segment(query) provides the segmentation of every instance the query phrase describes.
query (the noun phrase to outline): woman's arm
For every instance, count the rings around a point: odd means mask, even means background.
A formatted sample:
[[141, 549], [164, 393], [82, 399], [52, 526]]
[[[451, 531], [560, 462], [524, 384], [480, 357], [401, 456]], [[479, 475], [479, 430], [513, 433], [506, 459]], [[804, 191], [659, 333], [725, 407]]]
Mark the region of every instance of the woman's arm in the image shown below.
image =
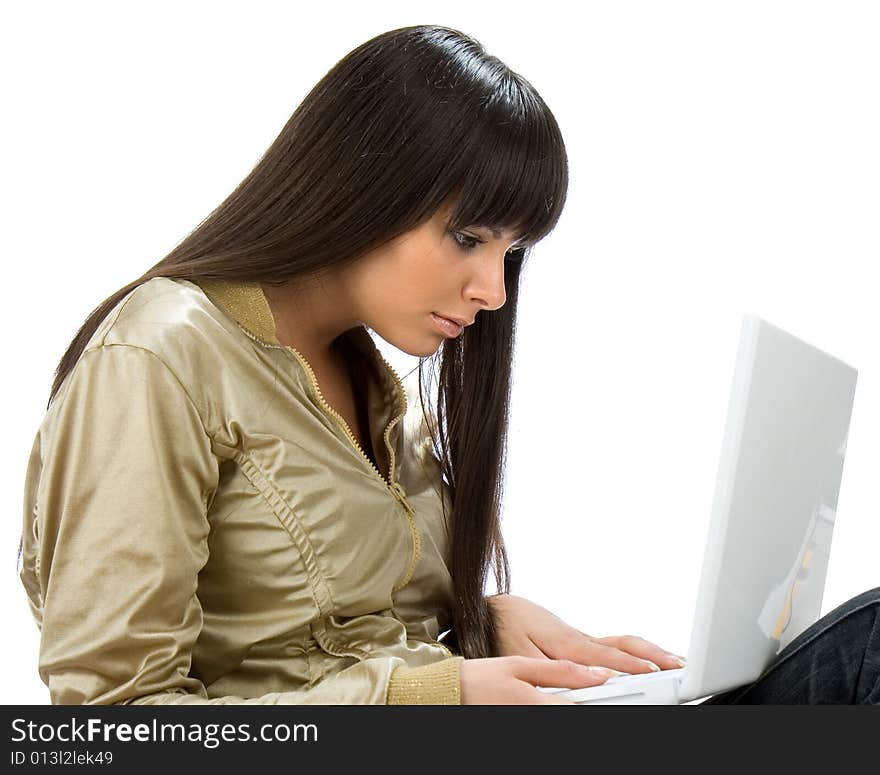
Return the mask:
[[219, 464], [195, 403], [170, 369], [151, 351], [130, 345], [103, 345], [84, 352], [47, 424], [44, 450], [35, 449], [43, 464], [29, 465], [28, 488], [36, 487], [33, 540], [25, 543], [25, 566], [37, 578], [28, 585], [41, 627], [39, 670], [54, 704], [259, 704], [424, 702], [458, 703], [460, 657], [413, 669], [398, 657], [367, 659], [312, 687], [249, 698], [230, 696], [208, 698], [204, 684], [190, 672], [193, 648], [202, 629], [203, 613], [197, 593], [198, 575], [209, 558], [207, 504], [218, 483]]
[[422, 667], [412, 668], [406, 666], [403, 659], [398, 657], [369, 659], [352, 666], [308, 689], [268, 693], [259, 697], [247, 699], [235, 696], [224, 696], [208, 699], [203, 688], [201, 693], [163, 692], [135, 698], [122, 704], [143, 704], [148, 705], [171, 704], [181, 705], [202, 704], [222, 705], [227, 704], [272, 704], [277, 705], [300, 704], [341, 705], [354, 704], [460, 704], [460, 667], [463, 657], [452, 657]]

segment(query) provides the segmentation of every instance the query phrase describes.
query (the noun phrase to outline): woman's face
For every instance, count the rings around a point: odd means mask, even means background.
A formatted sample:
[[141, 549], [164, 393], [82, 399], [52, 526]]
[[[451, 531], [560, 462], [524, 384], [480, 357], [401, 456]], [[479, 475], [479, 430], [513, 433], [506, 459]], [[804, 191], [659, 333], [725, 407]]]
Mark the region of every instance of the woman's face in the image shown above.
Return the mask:
[[444, 338], [458, 335], [462, 328], [448, 322], [450, 318], [470, 325], [480, 310], [496, 310], [505, 304], [504, 255], [513, 245], [516, 235], [509, 232], [493, 233], [487, 228], [466, 228], [453, 233], [446, 227], [452, 206], [444, 205], [426, 222], [359, 260], [348, 268], [346, 284], [351, 298], [356, 299], [362, 322], [395, 347], [412, 355], [427, 356], [435, 352]]

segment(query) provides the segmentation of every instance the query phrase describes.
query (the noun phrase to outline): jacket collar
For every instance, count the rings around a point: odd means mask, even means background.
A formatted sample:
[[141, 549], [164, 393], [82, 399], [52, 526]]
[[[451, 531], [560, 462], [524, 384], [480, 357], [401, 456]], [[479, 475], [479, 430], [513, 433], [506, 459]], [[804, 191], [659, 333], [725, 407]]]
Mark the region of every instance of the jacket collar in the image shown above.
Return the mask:
[[[259, 283], [255, 282], [222, 280], [200, 280], [196, 284], [201, 288], [210, 301], [254, 338], [265, 344], [277, 347], [285, 347], [277, 338], [275, 320], [267, 299]], [[345, 333], [346, 338], [376, 367], [385, 389], [396, 401], [397, 411], [403, 413], [406, 408], [406, 400], [400, 379], [381, 354], [372, 338], [363, 326], [359, 326]]]
[[234, 320], [250, 334], [265, 343], [280, 346], [281, 344], [277, 338], [275, 322], [271, 309], [259, 283], [221, 280], [198, 280], [198, 284], [212, 303]]

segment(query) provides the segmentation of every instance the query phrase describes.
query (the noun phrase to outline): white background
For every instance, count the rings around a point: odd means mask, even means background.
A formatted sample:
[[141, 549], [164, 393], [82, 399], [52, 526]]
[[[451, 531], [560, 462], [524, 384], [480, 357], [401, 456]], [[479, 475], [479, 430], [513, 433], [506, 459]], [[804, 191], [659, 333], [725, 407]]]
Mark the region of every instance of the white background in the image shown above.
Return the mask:
[[[570, 196], [557, 230], [535, 249], [523, 279], [504, 520], [515, 593], [533, 599], [590, 635], [638, 634], [678, 653], [686, 653], [741, 318], [750, 311], [852, 364], [860, 371], [823, 612], [880, 583], [878, 499], [880, 360], [876, 267], [880, 245], [880, 105], [878, 99], [880, 12], [876, 3], [808, 2], [418, 3], [302, 4], [250, 2], [28, 3], [0, 18], [3, 105], [4, 327], [7, 342], [3, 458], [3, 703], [45, 703], [49, 696], [36, 671], [38, 638], [16, 570], [26, 460], [45, 409], [54, 368], [82, 321], [98, 303], [160, 259], [229, 193], [252, 167], [313, 84], [353, 47], [386, 30], [417, 24], [444, 24], [470, 33], [538, 89], [562, 126], [570, 161]], [[396, 356], [399, 373], [410, 371], [412, 359]]]

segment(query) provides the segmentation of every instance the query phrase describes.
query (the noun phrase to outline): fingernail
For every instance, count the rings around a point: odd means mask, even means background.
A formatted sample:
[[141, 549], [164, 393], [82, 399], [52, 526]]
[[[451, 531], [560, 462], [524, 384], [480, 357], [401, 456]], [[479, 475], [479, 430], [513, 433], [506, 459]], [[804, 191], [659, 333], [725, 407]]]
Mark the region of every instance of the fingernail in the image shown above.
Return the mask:
[[662, 670], [659, 666], [652, 662], [648, 661], [647, 664], [651, 670], [652, 671], [657, 672]]
[[612, 669], [599, 666], [586, 666], [582, 665], [581, 667], [592, 674], [596, 674], [609, 676], [617, 676], [622, 674], [618, 671]]
[[686, 662], [685, 658], [678, 656], [673, 655], [672, 658], [675, 663], [679, 665], [679, 667], [684, 667], [686, 666]]

